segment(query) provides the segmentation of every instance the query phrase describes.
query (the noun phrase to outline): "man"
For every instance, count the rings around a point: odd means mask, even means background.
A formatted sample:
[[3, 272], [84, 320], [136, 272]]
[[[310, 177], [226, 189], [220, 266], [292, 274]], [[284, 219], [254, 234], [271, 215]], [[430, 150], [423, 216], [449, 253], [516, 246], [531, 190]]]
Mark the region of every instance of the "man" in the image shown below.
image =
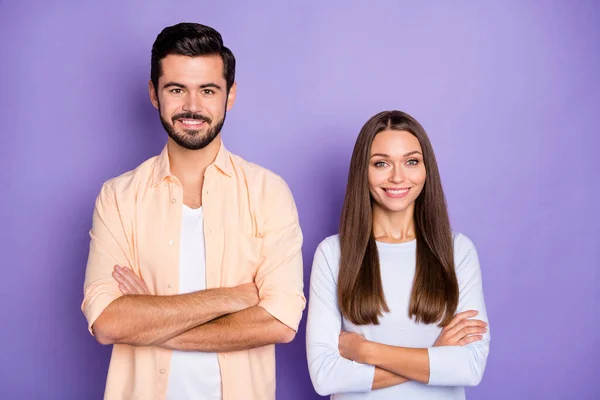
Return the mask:
[[163, 29], [152, 47], [150, 97], [168, 134], [168, 143], [160, 155], [148, 160], [135, 169], [105, 183], [98, 197], [94, 214], [82, 309], [88, 321], [90, 331], [101, 344], [114, 344], [105, 392], [105, 399], [273, 399], [275, 395], [274, 343], [288, 343], [294, 338], [304, 307], [301, 252], [302, 236], [293, 199], [285, 182], [275, 174], [228, 152], [222, 144], [220, 132], [227, 112], [233, 105], [236, 97], [235, 58], [214, 29], [199, 24], [184, 23]]

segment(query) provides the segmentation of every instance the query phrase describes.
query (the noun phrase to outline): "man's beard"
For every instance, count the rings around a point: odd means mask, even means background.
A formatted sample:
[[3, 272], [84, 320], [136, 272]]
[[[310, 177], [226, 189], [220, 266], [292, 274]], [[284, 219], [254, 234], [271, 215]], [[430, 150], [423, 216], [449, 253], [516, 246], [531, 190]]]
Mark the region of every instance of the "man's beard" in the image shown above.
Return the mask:
[[[180, 146], [186, 149], [193, 150], [197, 150], [202, 149], [209, 145], [217, 136], [220, 132], [223, 126], [226, 116], [226, 109], [224, 112], [223, 118], [213, 126], [211, 126], [213, 120], [203, 115], [189, 112], [178, 114], [173, 116], [170, 123], [163, 118], [159, 107], [159, 114], [162, 125], [170, 137]], [[177, 119], [202, 120], [208, 127], [205, 132], [199, 130], [183, 129], [183, 131], [176, 131], [174, 126]]]

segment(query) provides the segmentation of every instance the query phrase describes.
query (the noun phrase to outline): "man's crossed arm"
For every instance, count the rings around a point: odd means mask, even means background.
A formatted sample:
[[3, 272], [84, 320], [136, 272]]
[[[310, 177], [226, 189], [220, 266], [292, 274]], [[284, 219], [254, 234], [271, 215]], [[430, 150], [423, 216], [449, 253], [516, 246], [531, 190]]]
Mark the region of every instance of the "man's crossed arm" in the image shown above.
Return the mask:
[[94, 323], [92, 329], [99, 342], [103, 344], [127, 344], [135, 346], [159, 346], [171, 349], [187, 351], [222, 352], [248, 349], [275, 343], [288, 343], [295, 337], [295, 331], [275, 318], [264, 309], [257, 305], [259, 301], [258, 291], [254, 283], [228, 288], [209, 289], [181, 295], [165, 296], [151, 295], [142, 279], [128, 268], [115, 266], [113, 276], [118, 283], [123, 296], [110, 303]]

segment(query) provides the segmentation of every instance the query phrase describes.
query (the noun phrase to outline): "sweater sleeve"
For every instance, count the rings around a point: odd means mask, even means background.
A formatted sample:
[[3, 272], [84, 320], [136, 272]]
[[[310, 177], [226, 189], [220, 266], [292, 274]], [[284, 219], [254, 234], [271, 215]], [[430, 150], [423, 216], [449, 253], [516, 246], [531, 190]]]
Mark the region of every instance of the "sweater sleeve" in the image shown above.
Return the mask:
[[317, 393], [322, 396], [338, 393], [349, 392], [367, 392], [371, 390], [374, 375], [375, 367], [354, 362], [341, 357], [338, 350], [339, 337], [342, 325], [342, 319], [337, 300], [337, 286], [335, 276], [332, 270], [338, 271], [337, 264], [333, 270], [332, 264], [338, 262], [339, 257], [335, 257], [333, 249], [327, 242], [334, 238], [329, 238], [322, 242], [317, 248], [312, 267], [307, 325], [307, 354], [310, 377]]
[[[428, 349], [430, 368], [430, 376], [429, 385], [444, 386], [473, 386], [478, 385], [482, 378], [486, 364], [490, 342], [490, 330], [488, 324], [488, 330], [481, 340], [465, 346], [452, 346], [432, 347]], [[473, 244], [466, 236], [459, 234], [455, 237], [455, 256], [458, 261], [456, 265], [456, 270], [459, 287], [459, 301], [457, 313], [469, 310], [476, 310], [480, 312], [475, 318], [489, 323], [484, 300], [480, 267], [477, 253]]]

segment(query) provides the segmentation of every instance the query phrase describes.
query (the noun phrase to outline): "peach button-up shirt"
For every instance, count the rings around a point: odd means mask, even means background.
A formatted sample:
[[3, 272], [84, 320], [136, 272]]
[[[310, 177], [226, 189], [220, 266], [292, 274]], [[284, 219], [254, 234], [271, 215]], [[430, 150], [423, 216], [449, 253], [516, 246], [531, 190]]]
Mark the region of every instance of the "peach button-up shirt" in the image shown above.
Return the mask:
[[[254, 281], [259, 289], [259, 306], [292, 329], [297, 330], [305, 304], [303, 292], [302, 236], [295, 204], [289, 188], [280, 177], [227, 151], [222, 144], [215, 161], [206, 169], [202, 196], [206, 253], [206, 288], [230, 287]], [[148, 160], [135, 169], [105, 183], [97, 199], [93, 219], [90, 248], [85, 280], [82, 310], [87, 319], [90, 332], [94, 322], [110, 303], [122, 295], [111, 274], [115, 265], [130, 266], [144, 281], [153, 295], [178, 295], [179, 248], [182, 214], [183, 189], [177, 178], [171, 174], [166, 146], [161, 154]], [[172, 351], [158, 347], [137, 347], [126, 345], [114, 345], [107, 378], [105, 398], [111, 400], [127, 399], [152, 400], [166, 398]], [[218, 354], [224, 400], [275, 399], [275, 345], [269, 345], [254, 349]]]

